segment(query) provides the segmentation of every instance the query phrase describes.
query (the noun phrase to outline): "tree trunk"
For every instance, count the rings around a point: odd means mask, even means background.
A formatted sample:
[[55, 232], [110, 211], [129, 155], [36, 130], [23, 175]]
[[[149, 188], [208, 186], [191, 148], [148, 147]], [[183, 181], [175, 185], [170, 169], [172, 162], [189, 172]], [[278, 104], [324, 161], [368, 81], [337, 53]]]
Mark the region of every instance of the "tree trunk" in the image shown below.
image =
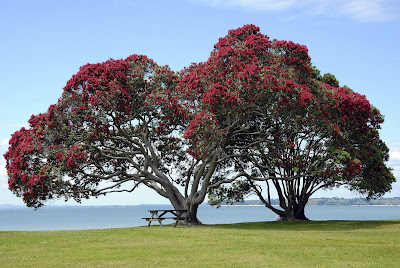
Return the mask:
[[185, 216], [188, 217], [189, 217], [188, 220], [189, 221], [191, 225], [198, 225], [203, 224], [198, 220], [197, 216], [197, 212], [199, 204], [188, 203], [185, 209], [189, 210], [188, 211]]
[[197, 225], [202, 224], [197, 217], [197, 211], [199, 206], [203, 199], [197, 199], [190, 196], [185, 198], [174, 185], [170, 184], [164, 185], [164, 189], [165, 193], [166, 194], [162, 195], [168, 199], [175, 210], [187, 210], [187, 212], [181, 216], [189, 218], [186, 220], [178, 221], [178, 224], [187, 224], [187, 220], [191, 225]]
[[292, 221], [299, 221], [303, 220], [307, 221], [309, 220], [305, 215], [305, 208], [306, 202], [300, 202], [300, 204], [299, 204], [296, 202], [291, 202], [284, 211], [285, 213], [283, 217], [281, 215], [281, 220]]
[[187, 210], [187, 212], [181, 216], [188, 217], [187, 221], [186, 220], [178, 221], [179, 226], [180, 225], [186, 225], [188, 220], [188, 222], [192, 225], [198, 225], [203, 224], [198, 220], [197, 215], [197, 213], [199, 205], [200, 204], [194, 204], [193, 200], [188, 198], [183, 202], [179, 202], [179, 200], [175, 198], [169, 198], [170, 201], [175, 210]]

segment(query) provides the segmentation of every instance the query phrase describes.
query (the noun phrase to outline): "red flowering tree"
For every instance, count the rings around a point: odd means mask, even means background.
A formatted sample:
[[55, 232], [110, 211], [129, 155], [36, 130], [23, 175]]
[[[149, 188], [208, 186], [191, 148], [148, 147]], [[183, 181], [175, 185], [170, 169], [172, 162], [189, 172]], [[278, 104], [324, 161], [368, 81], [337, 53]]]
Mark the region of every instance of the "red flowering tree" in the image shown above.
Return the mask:
[[[256, 193], [266, 206], [285, 219], [306, 219], [304, 209], [310, 196], [318, 190], [343, 185], [365, 194], [369, 198], [379, 196], [390, 190], [394, 177], [384, 163], [388, 158], [388, 148], [379, 138], [378, 130], [383, 119], [378, 110], [371, 106], [365, 97], [346, 88], [339, 88], [336, 78], [329, 74], [322, 77], [311, 64], [306, 47], [292, 42], [272, 40], [260, 33], [258, 26], [247, 25], [241, 28], [229, 31], [227, 36], [219, 40], [207, 62], [195, 65], [185, 70], [181, 83], [188, 100], [193, 103], [197, 112], [196, 121], [192, 121], [187, 136], [193, 140], [191, 150], [199, 154], [207, 154], [219, 147], [222, 152], [219, 158], [219, 164], [234, 168], [224, 174], [234, 181], [231, 185], [210, 189], [210, 200], [214, 205], [226, 200], [233, 202], [241, 200], [249, 193]], [[270, 199], [272, 188], [278, 194], [281, 209], [273, 206]], [[214, 176], [213, 183], [228, 178], [221, 176]], [[260, 182], [266, 183], [266, 187], [260, 187]]]
[[72, 198], [78, 201], [82, 199], [114, 192], [131, 192], [141, 185], [147, 186], [169, 200], [175, 209], [187, 209], [191, 223], [199, 223], [197, 216], [198, 205], [203, 202], [208, 189], [219, 185], [210, 185], [210, 180], [217, 165], [214, 154], [195, 158], [189, 153], [187, 141], [182, 138], [191, 120], [190, 109], [180, 104], [177, 88], [178, 76], [167, 68], [159, 66], [145, 56], [133, 55], [123, 60], [110, 60], [103, 63], [85, 65], [68, 81], [63, 93], [57, 104], [50, 106], [46, 113], [34, 116], [29, 120], [30, 128], [18, 131], [11, 137], [9, 150], [5, 155], [9, 177], [9, 187], [15, 194], [20, 195], [28, 206], [37, 208], [44, 205], [45, 201], [52, 198]]
[[[143, 56], [133, 55], [123, 60], [112, 60], [102, 63], [85, 65], [68, 82], [58, 103], [49, 107], [48, 112], [30, 117], [30, 128], [18, 131], [12, 136], [6, 157], [10, 191], [22, 196], [27, 205], [36, 208], [42, 206], [47, 199], [64, 197], [79, 200], [114, 192], [131, 192], [141, 185], [148, 187], [170, 200], [175, 209], [187, 209], [191, 223], [198, 223], [197, 210], [208, 192], [214, 204], [226, 200], [240, 200], [250, 193], [256, 193], [267, 206], [285, 219], [305, 219], [304, 208], [310, 196], [319, 189], [345, 185], [370, 197], [378, 196], [389, 190], [394, 178], [384, 163], [388, 157], [388, 149], [379, 138], [378, 130], [383, 119], [378, 110], [371, 106], [366, 98], [346, 88], [340, 88], [334, 75], [320, 76], [316, 69], [312, 68], [306, 47], [291, 42], [271, 40], [254, 25], [248, 25], [228, 32], [226, 37], [220, 39], [206, 62], [192, 65], [179, 75]], [[271, 206], [270, 191], [273, 187], [278, 193], [281, 209]], [[261, 183], [266, 183], [267, 194], [262, 193]]]

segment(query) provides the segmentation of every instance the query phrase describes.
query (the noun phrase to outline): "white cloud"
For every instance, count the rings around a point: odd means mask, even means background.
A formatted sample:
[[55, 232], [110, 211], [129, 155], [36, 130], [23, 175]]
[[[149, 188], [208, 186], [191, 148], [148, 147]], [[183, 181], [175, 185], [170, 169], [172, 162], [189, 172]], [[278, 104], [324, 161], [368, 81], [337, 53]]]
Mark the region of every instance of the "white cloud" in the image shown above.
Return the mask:
[[392, 190], [384, 196], [389, 197], [396, 197], [400, 196], [400, 143], [386, 143], [389, 148], [389, 153], [390, 157], [388, 162], [387, 165], [393, 169], [392, 172], [396, 179], [396, 181], [392, 186]]
[[339, 11], [341, 14], [348, 15], [354, 19], [361, 21], [382, 21], [394, 19], [396, 17], [392, 14], [390, 14], [389, 7], [386, 5], [387, 1], [379, 0], [353, 0], [349, 1], [341, 1], [341, 4], [339, 6]]
[[292, 7], [297, 3], [293, 0], [192, 0], [192, 2], [201, 2], [210, 6], [215, 7], [238, 6], [244, 8], [255, 10], [280, 10]]
[[6, 178], [2, 176], [0, 178], [0, 191], [4, 191], [8, 190], [8, 183]]
[[134, 1], [128, 0], [113, 0], [113, 3], [116, 5], [125, 5], [132, 6], [136, 6], [136, 2], [135, 4]]
[[397, 17], [392, 13], [395, 0], [296, 0], [298, 1], [292, 0], [188, 0], [192, 2], [205, 4], [214, 7], [231, 7], [235, 6], [255, 11], [282, 11], [294, 8], [298, 8], [307, 14], [311, 14], [332, 17], [343, 16], [347, 16], [357, 21], [363, 22], [372, 21], [385, 21], [394, 19]]
[[9, 140], [10, 139], [0, 139], [0, 182], [3, 181], [3, 176], [5, 177], [7, 176], [7, 172], [5, 166], [6, 166], [6, 162], [3, 156], [5, 154], [6, 150]]
[[[0, 176], [6, 176], [7, 174], [7, 173], [6, 169], [5, 164], [0, 164]], [[2, 177], [0, 177], [0, 180], [2, 180]]]
[[[7, 194], [5, 194], [8, 190], [8, 182], [7, 175], [6, 164], [5, 160], [2, 156], [4, 152], [3, 153], [0, 149], [0, 198], [1, 196], [0, 201]], [[0, 204], [2, 203], [1, 201]]]
[[393, 161], [400, 161], [400, 151], [392, 151], [394, 152], [389, 152], [390, 156], [390, 160]]
[[0, 157], [0, 181], [4, 180], [3, 179], [3, 176], [7, 176], [6, 165], [5, 159], [1, 156]]
[[1, 139], [0, 142], [0, 146], [7, 146], [9, 143], [9, 139]]
[[387, 143], [387, 145], [389, 148], [389, 156], [390, 154], [389, 163], [395, 164], [396, 162], [398, 167], [399, 166], [400, 168], [400, 143]]

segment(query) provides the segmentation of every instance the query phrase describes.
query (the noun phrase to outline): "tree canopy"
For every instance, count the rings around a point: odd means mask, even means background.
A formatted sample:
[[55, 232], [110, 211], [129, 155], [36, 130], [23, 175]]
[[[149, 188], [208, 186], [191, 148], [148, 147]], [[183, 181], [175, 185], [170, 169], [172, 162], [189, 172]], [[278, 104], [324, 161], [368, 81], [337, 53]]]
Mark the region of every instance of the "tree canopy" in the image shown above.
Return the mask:
[[[210, 112], [220, 124], [220, 130], [226, 130], [225, 135], [230, 144], [226, 148], [226, 152], [234, 157], [236, 171], [242, 171], [236, 176], [245, 178], [225, 187], [210, 190], [212, 203], [218, 203], [225, 199], [236, 201], [240, 200], [249, 193], [256, 193], [268, 207], [285, 219], [305, 219], [304, 208], [310, 196], [318, 190], [342, 185], [366, 195], [367, 198], [378, 197], [390, 190], [394, 177], [384, 162], [388, 160], [388, 149], [379, 136], [380, 125], [383, 121], [383, 117], [376, 108], [369, 103], [365, 96], [359, 94], [346, 87], [339, 87], [339, 83], [333, 75], [327, 74], [321, 77], [318, 71], [311, 64], [306, 47], [292, 42], [272, 40], [260, 33], [258, 27], [249, 25], [231, 32], [216, 45], [211, 57], [206, 63], [208, 72], [198, 74], [207, 84], [202, 88], [209, 88], [208, 92], [214, 92], [217, 85], [236, 97], [234, 102], [224, 99], [213, 100], [204, 109]], [[274, 188], [280, 200], [281, 210], [271, 206], [270, 195], [271, 188]], [[266, 182], [266, 195], [262, 194], [263, 188], [259, 186], [260, 181]], [[236, 127], [226, 127], [235, 121]]]
[[[254, 25], [246, 25], [230, 32], [215, 45], [207, 61], [192, 65], [177, 74], [143, 55], [133, 55], [124, 59], [84, 65], [67, 83], [60, 99], [43, 114], [32, 116], [27, 129], [23, 128], [13, 134], [6, 157], [10, 190], [22, 197], [26, 205], [38, 208], [51, 198], [80, 199], [115, 192], [131, 192], [141, 185], [148, 187], [167, 198], [176, 209], [187, 209], [192, 222], [197, 224], [197, 208], [208, 194], [215, 205], [224, 200], [239, 200], [251, 193], [256, 193], [268, 207], [286, 219], [305, 219], [304, 208], [310, 196], [319, 189], [346, 185], [370, 198], [379, 196], [390, 190], [394, 177], [385, 163], [388, 159], [388, 149], [377, 133], [384, 118], [363, 96], [346, 87], [339, 87], [339, 83], [332, 74], [320, 75], [318, 70], [312, 66], [307, 47], [288, 41], [271, 40]], [[272, 206], [270, 200], [271, 188], [275, 188], [280, 200], [281, 210]], [[267, 195], [263, 195], [260, 183], [265, 183]]]

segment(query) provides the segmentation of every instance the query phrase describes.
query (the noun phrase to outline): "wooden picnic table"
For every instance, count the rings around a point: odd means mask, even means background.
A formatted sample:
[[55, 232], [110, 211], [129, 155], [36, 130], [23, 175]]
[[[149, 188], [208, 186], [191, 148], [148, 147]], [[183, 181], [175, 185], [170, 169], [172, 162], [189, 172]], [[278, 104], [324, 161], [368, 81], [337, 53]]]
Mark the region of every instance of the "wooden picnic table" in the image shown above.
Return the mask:
[[[175, 224], [174, 227], [176, 227], [178, 222], [178, 221], [182, 220], [186, 221], [187, 224], [190, 228], [190, 224], [189, 217], [184, 216], [184, 214], [186, 214], [188, 210], [149, 210], [151, 217], [148, 217], [142, 218], [149, 222], [147, 227], [150, 227], [152, 221], [158, 221], [161, 227], [162, 227], [162, 221], [166, 219], [171, 219], [175, 220]], [[173, 215], [171, 216], [164, 216], [169, 213]]]

